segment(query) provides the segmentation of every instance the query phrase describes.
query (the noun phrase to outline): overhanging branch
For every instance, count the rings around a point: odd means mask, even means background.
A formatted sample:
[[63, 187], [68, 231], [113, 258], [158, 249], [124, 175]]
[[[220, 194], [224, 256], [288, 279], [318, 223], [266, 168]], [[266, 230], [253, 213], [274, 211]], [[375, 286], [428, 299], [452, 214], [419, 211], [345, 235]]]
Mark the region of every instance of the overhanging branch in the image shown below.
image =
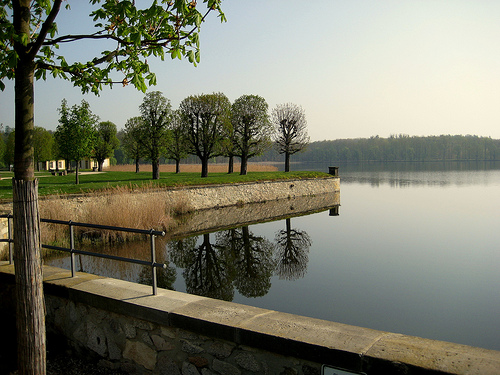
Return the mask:
[[33, 60], [41, 47], [44, 43], [44, 41], [50, 28], [54, 22], [56, 17], [59, 12], [62, 0], [55, 0], [52, 8], [47, 18], [43, 24], [39, 34], [36, 40], [33, 44], [30, 49], [29, 55], [31, 60]]

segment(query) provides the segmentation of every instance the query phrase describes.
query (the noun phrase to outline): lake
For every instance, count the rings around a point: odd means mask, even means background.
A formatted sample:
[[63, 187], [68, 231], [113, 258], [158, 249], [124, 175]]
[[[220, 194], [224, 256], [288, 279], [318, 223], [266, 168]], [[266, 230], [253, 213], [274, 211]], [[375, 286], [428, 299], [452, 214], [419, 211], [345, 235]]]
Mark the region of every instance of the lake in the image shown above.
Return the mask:
[[[159, 241], [158, 257], [170, 266], [160, 275], [160, 285], [178, 290], [275, 310], [380, 330], [500, 350], [500, 162], [437, 163], [404, 163], [340, 165], [341, 189], [338, 215], [332, 215], [329, 210], [309, 215], [237, 228], [170, 241]], [[78, 258], [77, 265], [81, 270], [139, 282], [148, 282], [149, 271], [138, 266], [120, 265], [111, 267], [109, 260]], [[328, 171], [328, 165], [292, 164], [292, 169]], [[68, 258], [46, 259], [47, 264], [68, 268]], [[114, 252], [135, 254], [149, 250], [138, 250], [139, 244]]]

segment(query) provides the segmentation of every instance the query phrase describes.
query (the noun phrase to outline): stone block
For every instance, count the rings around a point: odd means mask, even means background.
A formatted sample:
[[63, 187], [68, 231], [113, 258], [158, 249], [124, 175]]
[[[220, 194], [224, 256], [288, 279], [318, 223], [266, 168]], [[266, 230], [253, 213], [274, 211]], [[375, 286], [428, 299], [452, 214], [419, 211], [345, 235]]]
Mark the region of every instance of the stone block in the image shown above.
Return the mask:
[[176, 337], [175, 330], [169, 327], [166, 327], [162, 326], [161, 329], [161, 335], [165, 336], [166, 337], [171, 339], [175, 339]]
[[240, 352], [235, 355], [234, 359], [237, 364], [244, 369], [250, 371], [257, 372], [261, 369], [260, 368], [259, 364], [255, 358], [251, 353], [245, 352]]
[[166, 353], [160, 353], [158, 356], [157, 369], [156, 367], [157, 371], [160, 375], [181, 375], [181, 372], [178, 366], [172, 359], [170, 356], [166, 355]]
[[205, 346], [207, 353], [208, 353], [214, 356], [219, 359], [223, 359], [229, 357], [231, 354], [234, 347], [234, 344], [233, 346], [226, 343], [216, 342], [218, 341], [213, 341]]
[[240, 375], [241, 371], [235, 366], [229, 363], [216, 359], [214, 359], [212, 367], [214, 371], [218, 372], [219, 374], [228, 375]]
[[103, 357], [106, 355], [107, 349], [106, 336], [102, 329], [97, 325], [93, 322], [88, 322], [87, 327], [87, 347], [91, 349]]
[[191, 341], [183, 340], [182, 341], [182, 350], [187, 353], [190, 354], [198, 354], [203, 352], [204, 350], [203, 348], [190, 342]]
[[151, 338], [156, 349], [160, 351], [167, 351], [172, 350], [176, 347], [175, 346], [169, 342], [168, 343], [165, 339], [158, 335], [152, 335]]
[[153, 370], [156, 364], [157, 354], [154, 350], [142, 342], [134, 341], [127, 340], [123, 356], [125, 359], [129, 359], [138, 364], [139, 364], [149, 370]]
[[200, 368], [207, 367], [209, 363], [208, 359], [204, 357], [198, 356], [194, 356], [196, 357], [188, 357], [188, 361], [194, 365], [198, 368]]
[[197, 369], [194, 365], [188, 362], [184, 362], [182, 366], [182, 375], [200, 375], [199, 371]]

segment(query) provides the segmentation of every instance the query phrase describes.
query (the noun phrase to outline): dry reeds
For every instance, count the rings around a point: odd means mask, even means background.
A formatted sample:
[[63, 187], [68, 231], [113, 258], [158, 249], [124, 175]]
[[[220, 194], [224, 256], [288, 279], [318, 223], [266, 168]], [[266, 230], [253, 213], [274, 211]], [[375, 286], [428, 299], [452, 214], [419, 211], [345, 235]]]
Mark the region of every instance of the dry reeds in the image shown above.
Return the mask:
[[[250, 172], [265, 172], [276, 171], [279, 169], [272, 164], [249, 163], [247, 170]], [[180, 164], [180, 172], [192, 172], [201, 173], [201, 164]], [[210, 173], [223, 173], [228, 171], [228, 164], [209, 164], [208, 169]], [[135, 165], [130, 164], [126, 165], [117, 165], [109, 167], [108, 171], [135, 172]], [[160, 164], [160, 172], [175, 172], [175, 164]], [[140, 172], [151, 172], [152, 168], [150, 164], [140, 164]], [[240, 170], [240, 163], [234, 163], [234, 171], [237, 172]]]
[[[141, 194], [133, 194], [138, 190], [147, 191], [147, 186], [142, 188], [118, 186], [96, 193], [92, 193], [85, 197], [78, 200], [63, 198], [49, 200], [41, 202], [40, 207], [41, 217], [45, 218], [86, 223], [97, 223], [101, 225], [140, 229], [146, 229], [165, 230], [174, 225], [175, 221], [174, 217], [190, 210], [187, 200], [180, 199], [170, 207], [165, 200], [157, 196], [145, 193]], [[101, 240], [109, 242], [123, 241], [136, 238], [138, 234], [110, 230], [76, 227], [75, 232], [80, 239]], [[61, 242], [61, 238], [67, 238], [68, 227], [64, 225], [43, 223], [42, 230], [42, 243], [48, 243]]]

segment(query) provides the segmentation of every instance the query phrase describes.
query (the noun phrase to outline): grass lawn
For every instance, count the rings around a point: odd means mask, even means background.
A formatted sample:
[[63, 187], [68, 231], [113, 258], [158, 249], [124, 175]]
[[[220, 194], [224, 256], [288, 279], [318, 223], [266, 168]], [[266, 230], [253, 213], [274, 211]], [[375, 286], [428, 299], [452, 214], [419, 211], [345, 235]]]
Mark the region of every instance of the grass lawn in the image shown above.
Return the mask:
[[[230, 174], [224, 173], [209, 173], [208, 177], [202, 179], [199, 172], [187, 172], [176, 174], [172, 172], [161, 172], [159, 180], [151, 180], [151, 172], [115, 172], [111, 172], [83, 174], [79, 176], [79, 185], [75, 185], [75, 174], [64, 176], [53, 176], [47, 172], [38, 172], [34, 175], [39, 178], [39, 196], [54, 195], [77, 194], [87, 193], [107, 189], [118, 186], [140, 187], [147, 188], [217, 184], [273, 180], [329, 177], [328, 173], [306, 171], [302, 172], [250, 172], [245, 176], [241, 176], [237, 173]], [[12, 186], [11, 179], [13, 172], [0, 172], [0, 200], [7, 201], [12, 201]]]

